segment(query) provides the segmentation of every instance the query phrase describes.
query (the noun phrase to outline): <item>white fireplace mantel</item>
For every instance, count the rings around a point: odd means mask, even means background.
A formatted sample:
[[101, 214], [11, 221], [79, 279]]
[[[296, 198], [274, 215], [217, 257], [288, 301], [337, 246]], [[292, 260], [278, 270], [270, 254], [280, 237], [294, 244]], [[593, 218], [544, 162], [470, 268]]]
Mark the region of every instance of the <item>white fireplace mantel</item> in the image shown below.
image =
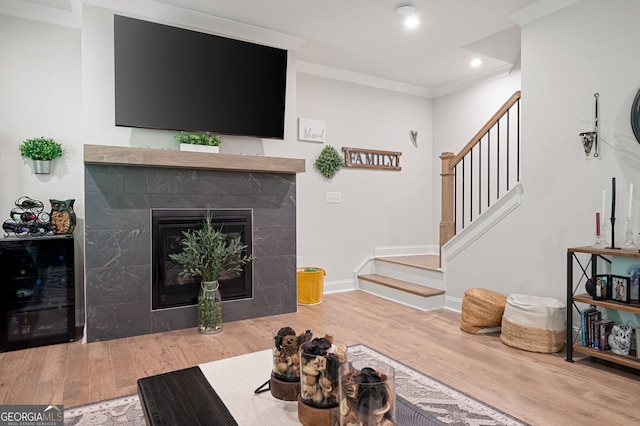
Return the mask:
[[305, 160], [299, 159], [228, 154], [213, 154], [194, 152], [117, 146], [97, 145], [84, 144], [84, 164], [118, 165], [127, 166], [177, 168], [211, 170], [217, 170], [270, 173], [295, 174], [305, 172]]

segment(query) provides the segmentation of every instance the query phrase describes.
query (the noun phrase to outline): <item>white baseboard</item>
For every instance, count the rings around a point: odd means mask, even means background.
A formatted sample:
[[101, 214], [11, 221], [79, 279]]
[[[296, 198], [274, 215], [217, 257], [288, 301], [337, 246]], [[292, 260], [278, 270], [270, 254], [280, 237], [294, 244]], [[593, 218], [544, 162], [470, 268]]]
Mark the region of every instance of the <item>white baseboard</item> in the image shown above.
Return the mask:
[[340, 281], [333, 281], [324, 283], [324, 294], [336, 293], [356, 290], [356, 285], [354, 280], [344, 280]]
[[444, 305], [445, 309], [448, 309], [457, 312], [461, 313], [461, 309], [462, 299], [456, 297], [448, 296], [445, 295], [445, 300]]

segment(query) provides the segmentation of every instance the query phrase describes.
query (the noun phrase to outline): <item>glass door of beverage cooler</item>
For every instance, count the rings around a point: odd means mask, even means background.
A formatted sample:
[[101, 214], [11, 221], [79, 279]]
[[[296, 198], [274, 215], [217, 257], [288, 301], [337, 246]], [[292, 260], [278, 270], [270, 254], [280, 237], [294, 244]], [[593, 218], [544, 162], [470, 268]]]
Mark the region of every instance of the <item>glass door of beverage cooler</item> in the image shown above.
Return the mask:
[[10, 237], [0, 239], [0, 306], [2, 315], [0, 321], [0, 352], [73, 340], [75, 336], [74, 245], [73, 236], [44, 236], [42, 237]]

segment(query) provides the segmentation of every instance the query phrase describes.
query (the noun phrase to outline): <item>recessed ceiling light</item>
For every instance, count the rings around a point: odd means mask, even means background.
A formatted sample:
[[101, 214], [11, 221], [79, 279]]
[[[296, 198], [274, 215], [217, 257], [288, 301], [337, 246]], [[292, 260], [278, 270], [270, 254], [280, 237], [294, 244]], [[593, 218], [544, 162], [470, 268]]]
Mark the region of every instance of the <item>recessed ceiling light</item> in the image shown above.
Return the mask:
[[470, 63], [470, 66], [474, 68], [475, 68], [479, 67], [482, 63], [482, 61], [483, 60], [475, 58], [477, 59], [473, 59]]
[[416, 28], [420, 23], [420, 21], [418, 17], [414, 15], [411, 15], [406, 18], [404, 22], [405, 27], [412, 29]]
[[414, 13], [416, 8], [410, 5], [402, 5], [397, 8], [397, 14], [403, 16], [408, 16]]
[[397, 14], [405, 17], [404, 24], [406, 28], [413, 29], [417, 27], [420, 23], [419, 17], [415, 13], [415, 7], [407, 4], [401, 5], [396, 9]]

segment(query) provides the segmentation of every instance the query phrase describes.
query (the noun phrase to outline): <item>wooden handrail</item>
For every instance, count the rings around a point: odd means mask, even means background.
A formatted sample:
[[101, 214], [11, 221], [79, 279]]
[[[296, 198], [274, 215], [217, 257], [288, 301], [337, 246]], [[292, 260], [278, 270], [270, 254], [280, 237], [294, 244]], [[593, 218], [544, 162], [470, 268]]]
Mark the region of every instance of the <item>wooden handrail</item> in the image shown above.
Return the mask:
[[[440, 234], [440, 251], [442, 251], [442, 246], [453, 238], [456, 234], [456, 213], [455, 209], [456, 197], [456, 165], [461, 162], [464, 157], [471, 152], [474, 147], [482, 141], [484, 137], [521, 98], [521, 91], [516, 91], [476, 134], [456, 156], [451, 152], [443, 152], [440, 157], [441, 161], [441, 211]], [[517, 140], [517, 152], [519, 157], [519, 134]], [[464, 218], [461, 226], [464, 227]], [[519, 181], [519, 172], [517, 179]]]
[[453, 159], [449, 161], [449, 167], [452, 171], [466, 154], [470, 152], [474, 147], [482, 138], [500, 119], [514, 104], [520, 100], [521, 96], [521, 91], [516, 91], [494, 115], [489, 120], [473, 137], [457, 155]]

